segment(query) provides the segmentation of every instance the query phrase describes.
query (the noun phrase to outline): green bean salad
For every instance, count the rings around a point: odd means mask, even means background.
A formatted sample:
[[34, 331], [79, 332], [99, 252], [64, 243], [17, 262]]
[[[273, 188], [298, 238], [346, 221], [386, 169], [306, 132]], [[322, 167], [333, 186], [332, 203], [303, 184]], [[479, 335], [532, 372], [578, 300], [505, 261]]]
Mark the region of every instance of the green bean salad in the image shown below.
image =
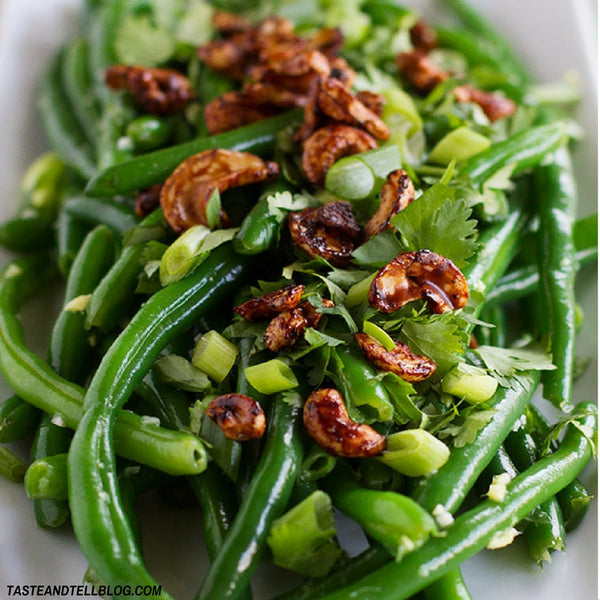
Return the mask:
[[[586, 133], [573, 116], [581, 94], [571, 79], [539, 85], [509, 42], [465, 0], [446, 0], [438, 17], [427, 18], [406, 0], [260, 0], [85, 0], [74, 33], [50, 55], [35, 94], [46, 145], [23, 173], [18, 207], [0, 226], [0, 244], [10, 255], [0, 274], [0, 372], [13, 393], [0, 403], [0, 474], [18, 485], [37, 528], [76, 539], [87, 568], [52, 594], [202, 600], [341, 600], [469, 600], [469, 558], [513, 554], [535, 571], [548, 570], [594, 503], [588, 476], [597, 438], [597, 399], [582, 396], [574, 381], [594, 366], [578, 344], [579, 331], [589, 326], [579, 302], [577, 280], [595, 280], [598, 216], [579, 209], [573, 153]], [[164, 513], [191, 515], [193, 526], [160, 544], [165, 566], [190, 546], [199, 552], [182, 560], [194, 570], [175, 582], [144, 545], [147, 503]], [[31, 301], [41, 303], [54, 291], [61, 299], [41, 352], [30, 344], [26, 314]], [[18, 581], [6, 582], [8, 598], [47, 591]]]

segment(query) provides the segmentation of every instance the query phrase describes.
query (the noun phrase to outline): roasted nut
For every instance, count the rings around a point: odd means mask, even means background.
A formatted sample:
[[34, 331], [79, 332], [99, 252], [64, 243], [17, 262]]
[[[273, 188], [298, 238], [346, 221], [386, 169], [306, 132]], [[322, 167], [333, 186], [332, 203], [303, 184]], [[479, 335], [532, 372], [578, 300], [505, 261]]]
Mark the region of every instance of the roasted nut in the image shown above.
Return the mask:
[[208, 67], [233, 79], [242, 81], [245, 76], [251, 51], [251, 45], [245, 34], [238, 34], [226, 39], [216, 39], [197, 48], [197, 55]]
[[420, 18], [411, 28], [409, 33], [410, 35], [411, 42], [414, 48], [421, 51], [428, 52], [437, 47], [438, 41], [436, 32], [427, 22]]
[[204, 109], [204, 119], [208, 133], [214, 135], [255, 122], [262, 120], [279, 112], [277, 107], [266, 104], [259, 104], [247, 94], [237, 90], [227, 92], [208, 103]]
[[300, 302], [305, 286], [301, 284], [299, 285], [291, 284], [282, 288], [251, 299], [238, 306], [234, 307], [234, 311], [247, 320], [253, 321], [272, 317], [284, 311], [288, 311], [295, 308]]
[[227, 36], [236, 33], [249, 31], [252, 28], [252, 24], [245, 18], [242, 15], [223, 10], [216, 10], [213, 14], [211, 21], [214, 28], [222, 35]]
[[491, 122], [494, 122], [506, 117], [511, 116], [516, 110], [516, 104], [510, 99], [495, 93], [475, 88], [469, 85], [455, 87], [453, 93], [457, 101], [463, 103], [467, 103], [472, 102], [478, 104]]
[[409, 346], [396, 340], [394, 350], [388, 350], [372, 336], [364, 333], [356, 333], [355, 338], [361, 351], [375, 366], [381, 370], [394, 373], [404, 380], [410, 382], [417, 382], [425, 380], [435, 372], [437, 364], [425, 356], [414, 354]]
[[342, 82], [334, 78], [328, 78], [321, 83], [318, 98], [319, 107], [326, 116], [338, 122], [359, 126], [378, 139], [385, 140], [389, 138], [389, 129], [379, 116], [362, 103]]
[[468, 288], [466, 280], [460, 270], [448, 259], [428, 250], [421, 250], [400, 254], [378, 272], [370, 286], [368, 297], [370, 305], [382, 313], [389, 313], [399, 309], [412, 300], [423, 299], [427, 301], [430, 310], [436, 314], [464, 307], [468, 299]]
[[263, 337], [266, 348], [273, 352], [278, 352], [285, 348], [291, 348], [304, 333], [309, 324], [307, 317], [301, 307], [296, 307], [295, 309], [283, 311], [272, 319], [267, 326]]
[[142, 218], [148, 215], [160, 206], [160, 196], [162, 188], [162, 184], [156, 184], [142, 191], [137, 196], [135, 202], [135, 214]]
[[204, 414], [215, 421], [226, 437], [231, 440], [242, 441], [259, 438], [264, 434], [266, 423], [264, 412], [260, 404], [250, 396], [234, 393], [228, 393], [214, 398], [209, 404]]
[[[208, 202], [216, 189], [221, 193], [229, 188], [272, 179], [278, 172], [278, 164], [265, 161], [250, 153], [218, 149], [214, 149], [198, 153], [183, 161], [172, 173], [163, 186], [160, 199], [165, 218], [170, 226], [178, 233], [198, 224], [208, 225], [206, 210]], [[223, 225], [228, 222], [227, 216], [222, 210], [221, 218]]]
[[162, 115], [171, 114], [182, 110], [195, 96], [193, 88], [188, 79], [181, 73], [172, 69], [131, 66], [115, 65], [108, 68], [105, 75], [106, 84], [113, 89], [127, 89], [133, 96], [136, 102], [146, 111], [153, 114]]
[[350, 419], [341, 394], [334, 388], [323, 388], [311, 393], [304, 406], [303, 417], [305, 427], [310, 437], [329, 453], [340, 456], [354, 458], [364, 458], [376, 456], [382, 453], [386, 447], [386, 438], [367, 425], [357, 423]]
[[425, 95], [432, 91], [435, 87], [447, 79], [449, 74], [437, 67], [426, 53], [420, 50], [416, 50], [409, 52], [403, 52], [396, 57], [396, 61], [400, 72], [417, 93]]
[[349, 203], [344, 201], [337, 201], [319, 207], [307, 208], [302, 211], [288, 213], [288, 226], [292, 240], [300, 248], [313, 257], [322, 257], [334, 266], [346, 266], [349, 262], [360, 232]]
[[389, 173], [382, 187], [380, 197], [380, 204], [376, 211], [364, 226], [364, 239], [365, 241], [387, 228], [392, 217], [399, 212], [405, 209], [415, 198], [415, 193], [413, 184], [407, 173], [402, 169], [398, 169]]
[[326, 174], [329, 169], [335, 162], [343, 157], [373, 149], [377, 147], [377, 143], [374, 137], [359, 128], [341, 124], [332, 124], [321, 128], [316, 131], [304, 142], [302, 158], [302, 165], [307, 179], [312, 183], [322, 187], [324, 183]]
[[325, 54], [331, 58], [335, 58], [338, 52], [342, 49], [344, 42], [344, 37], [342, 31], [338, 28], [321, 28], [308, 40], [308, 48], [317, 50]]
[[[283, 311], [273, 318], [268, 325], [265, 331], [263, 339], [267, 348], [273, 352], [278, 352], [285, 348], [291, 348], [303, 335], [307, 327], [316, 328], [323, 315], [313, 306], [307, 301], [303, 301], [296, 308]], [[323, 306], [330, 307], [334, 306], [333, 302], [327, 299], [323, 299]]]
[[384, 99], [382, 95], [377, 93], [366, 90], [356, 92], [356, 98], [361, 102], [375, 114], [380, 117], [383, 111]]
[[336, 57], [330, 60], [331, 69], [328, 77], [334, 78], [342, 82], [347, 88], [351, 88], [354, 83], [356, 76], [356, 72], [349, 65], [345, 59], [337, 55]]
[[307, 101], [307, 96], [282, 87], [267, 83], [256, 82], [258, 83], [247, 83], [242, 87], [242, 92], [249, 101], [254, 103], [259, 106], [269, 106], [286, 108], [291, 107], [303, 107]]

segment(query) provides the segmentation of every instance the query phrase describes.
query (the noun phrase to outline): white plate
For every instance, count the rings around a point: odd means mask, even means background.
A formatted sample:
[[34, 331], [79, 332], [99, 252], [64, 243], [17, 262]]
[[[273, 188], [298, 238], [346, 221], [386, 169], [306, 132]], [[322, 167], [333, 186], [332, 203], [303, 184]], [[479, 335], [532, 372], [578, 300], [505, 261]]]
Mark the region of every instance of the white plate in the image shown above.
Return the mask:
[[[35, 85], [50, 53], [76, 29], [78, 0], [0, 0], [0, 218], [9, 217], [16, 203], [20, 178], [26, 166], [45, 146], [34, 107]], [[540, 81], [551, 81], [561, 78], [565, 72], [574, 70], [580, 73], [584, 96], [579, 115], [588, 136], [578, 149], [576, 157], [581, 199], [581, 215], [597, 209], [596, 3], [592, 0], [478, 0], [474, 4], [480, 7], [509, 38]], [[509, 598], [536, 600], [592, 600], [597, 598], [597, 544], [596, 507], [595, 503], [582, 527], [568, 537], [568, 551], [564, 554], [554, 554], [552, 564], [546, 565], [542, 573], [528, 561], [523, 546], [517, 543], [505, 550], [482, 553], [465, 564], [463, 570], [474, 600], [497, 600]], [[8, 585], [42, 584], [47, 585], [78, 585], [87, 566], [68, 527], [50, 532], [36, 528], [30, 504], [21, 486], [0, 479], [0, 599], [8, 599]], [[200, 540], [201, 521], [193, 510], [174, 511], [164, 517], [151, 500], [145, 506], [145, 537], [148, 548], [148, 565], [159, 581], [180, 600], [191, 598], [201, 578], [206, 559]], [[597, 344], [596, 283], [588, 281], [581, 288], [580, 299], [587, 313], [586, 326], [579, 337], [579, 352], [595, 358]], [[596, 362], [577, 385], [577, 399], [596, 399]], [[596, 468], [590, 465], [583, 476], [595, 494]], [[39, 352], [43, 352], [43, 327], [29, 338]], [[435, 18], [432, 0], [419, 0], [418, 5]], [[289, 579], [286, 573], [269, 573], [269, 581]], [[257, 589], [257, 600], [268, 597], [263, 588], [264, 580]], [[0, 380], [0, 398], [10, 393], [5, 384]], [[4, 262], [8, 255], [2, 252], [0, 259]]]

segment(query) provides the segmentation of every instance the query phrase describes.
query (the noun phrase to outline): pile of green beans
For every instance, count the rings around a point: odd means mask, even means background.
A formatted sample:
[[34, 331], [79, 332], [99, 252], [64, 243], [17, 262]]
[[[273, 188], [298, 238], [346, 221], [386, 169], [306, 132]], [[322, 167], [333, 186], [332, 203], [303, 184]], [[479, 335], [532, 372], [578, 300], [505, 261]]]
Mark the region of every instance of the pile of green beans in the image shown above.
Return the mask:
[[[313, 121], [320, 127], [327, 100], [317, 95], [280, 108], [270, 104], [263, 118], [215, 135], [206, 135], [205, 106], [240, 83], [202, 63], [195, 46], [232, 34], [209, 25], [217, 10], [239, 12], [231, 22], [243, 32], [269, 14], [273, 3], [213, 0], [202, 5], [207, 11], [196, 25], [173, 3], [88, 0], [76, 35], [53, 54], [39, 86], [37, 106], [49, 151], [36, 159], [24, 175], [15, 216], [0, 225], [0, 245], [15, 254], [0, 270], [0, 372], [13, 393], [0, 404], [0, 475], [24, 487], [37, 526], [52, 531], [69, 525], [90, 568], [80, 578], [108, 598], [123, 598], [129, 589], [152, 589], [155, 598], [174, 599], [170, 581], [160, 579], [146, 562], [138, 500], [151, 493], [172, 511], [176, 494], [202, 515], [203, 531], [181, 534], [202, 537], [210, 564], [197, 560], [202, 582], [187, 594], [197, 600], [253, 600], [265, 561], [282, 570], [286, 586], [269, 586], [271, 600], [471, 600], [461, 564], [486, 548], [525, 544], [533, 565], [544, 566], [585, 518], [594, 497], [579, 476], [594, 456], [598, 408], [574, 386], [581, 364], [576, 341], [582, 318], [577, 301], [578, 274], [597, 260], [597, 215], [580, 216], [572, 160], [572, 116], [561, 106], [536, 105], [528, 91], [534, 80], [506, 40], [463, 0], [443, 3], [455, 25], [431, 28], [440, 65], [457, 61], [463, 69], [424, 95], [401, 73], [391, 48], [418, 46], [419, 14], [393, 0], [352, 3], [334, 0], [284, 2], [278, 8], [303, 37], [339, 21], [346, 40], [338, 54], [385, 100], [382, 118], [391, 134], [374, 152], [392, 158], [380, 169], [403, 167], [415, 187], [416, 199], [402, 210], [415, 219], [407, 226], [394, 218], [368, 241], [359, 235], [348, 265], [335, 266], [295, 245], [287, 225], [289, 212], [335, 202], [332, 189], [344, 194], [361, 230], [381, 203], [386, 175], [377, 171], [376, 185], [341, 176], [335, 187], [310, 183], [297, 131]], [[169, 225], [161, 204], [144, 209], [139, 196], [162, 184], [184, 160], [211, 149], [245, 152], [279, 163], [275, 180], [212, 194], [231, 218], [231, 223], [199, 225], [197, 246], [186, 246], [184, 275], [165, 284], [162, 258], [185, 239]], [[105, 82], [106, 68], [124, 62], [132, 22], [140, 27], [140, 46], [149, 30], [171, 38], [173, 53], [161, 63], [138, 66], [176, 69], [192, 82], [196, 96], [177, 115], [150, 114], [128, 90], [111, 90]], [[419, 298], [387, 315], [366, 294], [376, 272], [401, 252], [428, 251], [440, 247], [459, 265], [470, 298], [464, 307], [436, 312], [436, 298], [454, 293], [435, 280]], [[302, 305], [271, 314], [268, 319], [313, 312], [321, 317], [275, 354], [267, 345], [265, 319], [249, 323], [234, 306], [291, 284], [302, 287]], [[208, 415], [212, 400], [224, 394], [251, 396], [264, 414], [267, 426], [261, 439], [230, 439]], [[403, 344], [437, 362], [435, 373], [423, 381], [388, 374], [359, 350], [354, 334], [367, 332], [390, 353]], [[354, 430], [327, 429], [338, 445], [330, 445], [305, 427], [307, 398], [322, 387], [339, 390]], [[43, 298], [54, 288], [63, 300], [41, 355], [29, 347], [28, 323], [21, 318], [28, 301]], [[514, 100], [516, 112], [494, 123], [476, 103], [460, 103], [452, 94], [456, 85], [480, 85], [483, 76], [491, 91]], [[443, 166], [428, 157], [442, 138], [459, 128], [469, 129], [486, 149]], [[329, 570], [312, 577], [299, 550], [292, 561], [280, 562], [281, 535], [291, 550], [328, 535], [325, 546], [335, 557]], [[416, 465], [430, 464], [413, 448], [391, 446], [407, 429], [424, 455], [442, 447], [443, 461], [415, 475], [387, 459], [412, 453]], [[338, 449], [367, 427], [387, 448], [370, 458]], [[337, 528], [351, 521], [366, 534], [367, 547], [352, 556]], [[470, 388], [463, 393], [446, 388], [450, 372]], [[368, 108], [361, 106], [342, 122], [357, 123]], [[479, 398], [478, 378], [493, 387], [484, 399]], [[198, 26], [198, 42], [176, 37]], [[337, 167], [341, 174], [360, 162], [353, 157]], [[326, 240], [331, 223], [310, 229]], [[412, 274], [402, 286], [424, 285]]]

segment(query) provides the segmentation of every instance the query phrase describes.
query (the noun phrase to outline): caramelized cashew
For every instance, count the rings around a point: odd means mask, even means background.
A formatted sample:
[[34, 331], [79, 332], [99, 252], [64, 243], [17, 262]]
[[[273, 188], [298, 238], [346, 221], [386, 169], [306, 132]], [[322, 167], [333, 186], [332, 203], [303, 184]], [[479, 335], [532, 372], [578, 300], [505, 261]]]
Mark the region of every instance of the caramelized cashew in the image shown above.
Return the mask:
[[319, 207], [311, 207], [298, 212], [290, 212], [288, 216], [288, 226], [291, 238], [294, 243], [312, 257], [322, 257], [334, 266], [346, 266], [351, 260], [353, 251], [360, 234], [360, 230], [352, 212], [350, 203], [345, 201], [335, 201]]
[[381, 140], [389, 139], [389, 129], [379, 116], [359, 100], [342, 82], [334, 78], [328, 78], [321, 83], [318, 98], [319, 107], [326, 116], [338, 122], [356, 126], [363, 128], [374, 137]]
[[439, 84], [448, 78], [449, 74], [436, 66], [426, 52], [419, 50], [412, 50], [414, 51], [400, 53], [396, 58], [396, 62], [399, 70], [416, 92], [422, 95], [426, 95], [434, 89]]
[[153, 114], [162, 115], [171, 114], [181, 110], [196, 96], [189, 80], [181, 73], [172, 69], [135, 66], [113, 65], [107, 69], [105, 76], [106, 84], [113, 89], [127, 89], [133, 96], [136, 102], [146, 111]]
[[[267, 348], [273, 352], [278, 352], [285, 348], [291, 348], [304, 333], [307, 327], [316, 328], [323, 315], [313, 306], [307, 301], [303, 301], [295, 308], [282, 311], [270, 321], [265, 331], [263, 339]], [[333, 302], [327, 299], [323, 299], [323, 306], [330, 307], [334, 306]]]
[[413, 184], [407, 173], [402, 169], [397, 169], [389, 173], [382, 187], [380, 195], [380, 203], [376, 211], [367, 222], [364, 227], [364, 239], [365, 241], [387, 228], [392, 217], [399, 212], [405, 209], [415, 198], [415, 192]]
[[271, 105], [265, 104], [258, 104], [251, 96], [237, 90], [227, 92], [208, 103], [204, 109], [204, 118], [208, 134], [213, 135], [256, 122], [278, 113], [279, 109]]
[[[165, 218], [174, 231], [179, 233], [195, 225], [208, 225], [206, 209], [212, 195], [217, 189], [220, 193], [230, 188], [272, 179], [278, 172], [278, 164], [271, 162], [265, 162], [253, 154], [228, 150], [214, 149], [204, 151], [190, 157], [181, 163], [168, 178], [161, 191], [160, 201]], [[227, 216], [222, 210], [221, 219], [223, 224], [228, 224]]]
[[421, 250], [400, 254], [378, 272], [370, 286], [368, 297], [370, 305], [382, 313], [394, 312], [412, 300], [422, 299], [426, 300], [431, 311], [438, 314], [465, 306], [469, 296], [467, 283], [461, 271], [448, 259], [428, 250]]
[[468, 85], [458, 86], [452, 90], [457, 102], [466, 103], [472, 102], [478, 104], [491, 122], [494, 122], [512, 115], [516, 110], [516, 105], [513, 100], [502, 95], [472, 87]]
[[437, 35], [435, 31], [427, 22], [420, 18], [411, 28], [409, 32], [412, 45], [417, 50], [428, 52], [437, 47], [438, 43]]
[[228, 393], [214, 398], [209, 404], [204, 414], [215, 421], [227, 439], [238, 441], [260, 438], [264, 434], [266, 423], [264, 412], [260, 404], [250, 396], [234, 393]]
[[247, 320], [253, 321], [272, 317], [284, 311], [293, 309], [300, 303], [301, 297], [304, 292], [305, 286], [301, 284], [299, 285], [290, 284], [278, 290], [272, 291], [255, 298], [249, 300], [240, 305], [234, 307], [234, 311]]
[[304, 406], [303, 415], [304, 424], [308, 434], [312, 439], [329, 453], [340, 456], [354, 458], [365, 458], [379, 455], [386, 449], [386, 438], [369, 426], [364, 424], [360, 424], [350, 419], [341, 394], [334, 388], [323, 388], [312, 393], [308, 398]]
[[307, 179], [312, 183], [322, 187], [324, 183], [326, 174], [329, 169], [335, 162], [343, 157], [377, 148], [376, 139], [368, 133], [358, 128], [343, 124], [332, 124], [321, 128], [316, 131], [304, 142], [302, 158], [302, 165]]
[[435, 372], [437, 365], [427, 357], [413, 353], [409, 346], [396, 340], [394, 349], [388, 350], [372, 336], [364, 333], [356, 333], [355, 338], [362, 353], [377, 367], [381, 370], [394, 373], [404, 380], [410, 382], [417, 382], [425, 380]]
[[135, 208], [134, 206], [135, 214], [139, 217], [144, 218], [160, 206], [160, 196], [162, 188], [162, 184], [155, 184], [150, 187], [140, 191], [135, 200]]

